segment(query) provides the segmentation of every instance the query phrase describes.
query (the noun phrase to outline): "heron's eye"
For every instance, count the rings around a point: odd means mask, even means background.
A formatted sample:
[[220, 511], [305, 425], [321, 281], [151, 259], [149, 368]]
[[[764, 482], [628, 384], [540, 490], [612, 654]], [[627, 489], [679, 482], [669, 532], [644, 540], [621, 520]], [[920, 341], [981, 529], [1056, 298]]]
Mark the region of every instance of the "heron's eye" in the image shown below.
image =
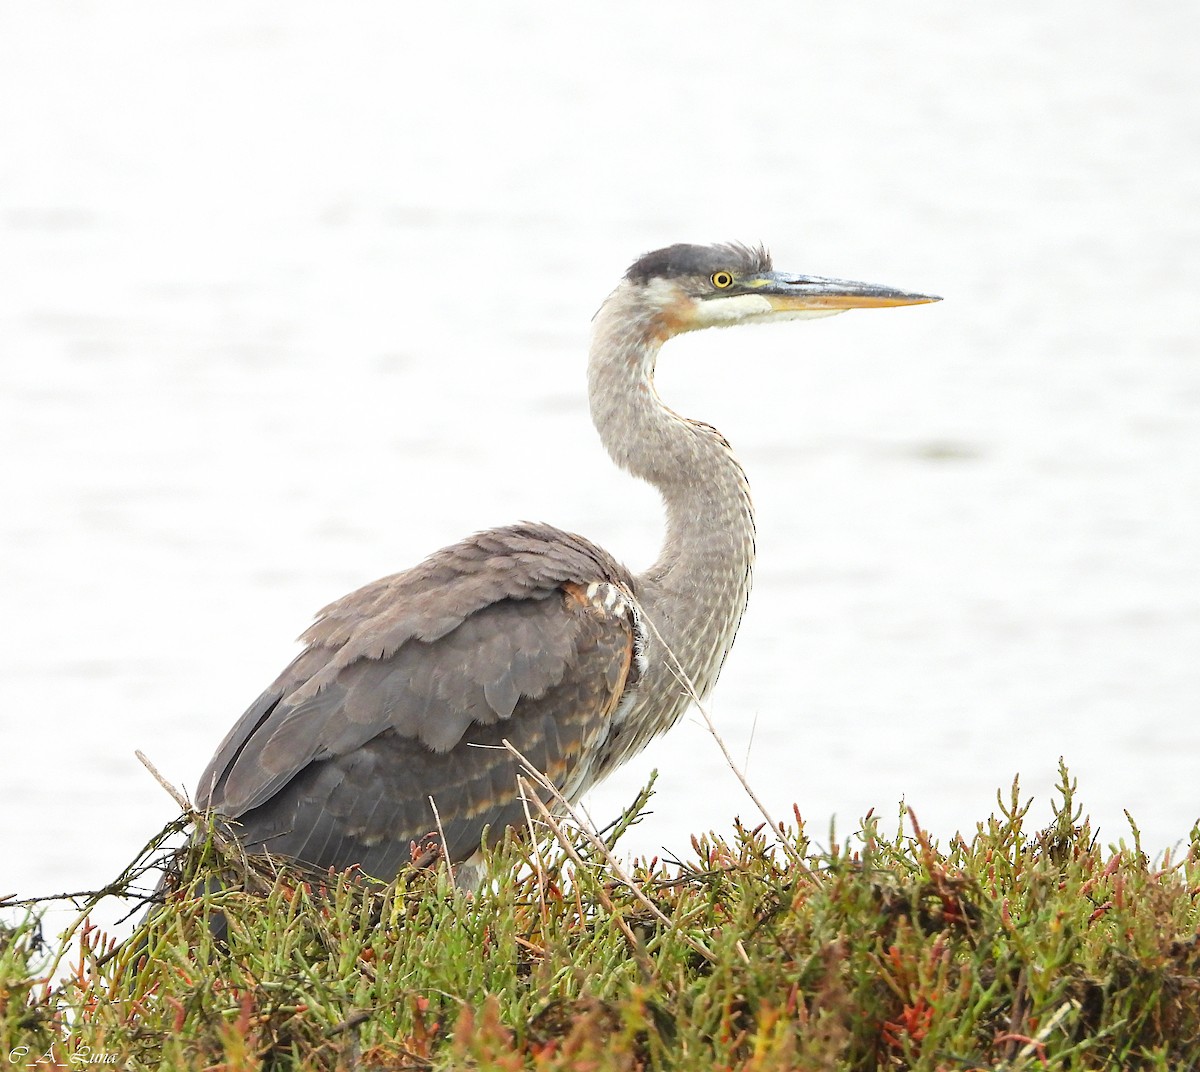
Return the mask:
[[718, 289], [725, 289], [729, 287], [733, 284], [733, 276], [729, 271], [722, 270], [713, 273], [710, 280], [713, 286]]

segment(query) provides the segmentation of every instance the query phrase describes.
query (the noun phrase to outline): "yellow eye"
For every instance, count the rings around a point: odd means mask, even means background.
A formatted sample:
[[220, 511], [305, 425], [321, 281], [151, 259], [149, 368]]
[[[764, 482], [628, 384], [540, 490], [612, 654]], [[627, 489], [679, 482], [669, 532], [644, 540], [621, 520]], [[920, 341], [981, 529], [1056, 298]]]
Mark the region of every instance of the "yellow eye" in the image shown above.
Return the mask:
[[722, 270], [713, 273], [710, 279], [713, 286], [718, 289], [725, 289], [729, 287], [733, 284], [733, 277], [729, 271]]

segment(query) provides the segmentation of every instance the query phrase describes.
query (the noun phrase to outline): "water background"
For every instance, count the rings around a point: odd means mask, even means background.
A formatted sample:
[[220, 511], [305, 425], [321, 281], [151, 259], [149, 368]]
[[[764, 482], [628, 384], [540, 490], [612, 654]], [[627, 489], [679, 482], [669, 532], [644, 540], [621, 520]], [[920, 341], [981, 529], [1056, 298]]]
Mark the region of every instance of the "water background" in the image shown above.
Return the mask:
[[[638, 569], [654, 559], [662, 526], [655, 494], [612, 468], [588, 422], [583, 372], [590, 316], [633, 256], [676, 240], [765, 240], [780, 267], [943, 293], [943, 304], [679, 339], [663, 352], [658, 387], [674, 409], [720, 426], [743, 458], [759, 507], [760, 555], [751, 607], [710, 709], [769, 809], [787, 818], [795, 801], [818, 842], [907, 801], [938, 838], [971, 832], [1018, 773], [1038, 823], [1048, 819], [1058, 756], [1066, 757], [1104, 842], [1128, 837], [1127, 808], [1154, 853], [1180, 843], [1200, 814], [1200, 30], [1171, 7], [757, 4], [619, 2], [583, 13], [531, 4], [410, 5], [12, 3], [0, 12], [0, 711], [6, 757], [0, 778], [0, 894], [92, 889], [110, 879], [175, 808], [132, 756], [138, 747], [189, 790], [230, 724], [296, 651], [292, 640], [326, 601], [481, 527], [533, 518], [585, 533]], [[588, 799], [604, 822], [659, 768], [654, 814], [628, 836], [630, 851], [686, 853], [689, 834], [757, 817], [705, 730], [689, 718]]]

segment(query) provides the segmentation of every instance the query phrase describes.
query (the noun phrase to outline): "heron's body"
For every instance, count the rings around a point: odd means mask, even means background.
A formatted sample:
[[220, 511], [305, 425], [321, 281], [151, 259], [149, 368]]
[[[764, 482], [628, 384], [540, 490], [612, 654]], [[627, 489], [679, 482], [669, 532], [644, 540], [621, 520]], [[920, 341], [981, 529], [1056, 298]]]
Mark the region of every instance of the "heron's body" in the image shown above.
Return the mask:
[[754, 554], [754, 524], [748, 482], [724, 438], [710, 426], [680, 417], [662, 404], [653, 387], [654, 362], [665, 339], [696, 327], [836, 312], [855, 305], [899, 305], [935, 299], [874, 287], [772, 273], [766, 253], [737, 246], [678, 246], [641, 257], [597, 314], [588, 374], [592, 416], [606, 448], [619, 465], [659, 488], [666, 506], [667, 536], [656, 564], [636, 577], [588, 540], [545, 525], [525, 524], [483, 532], [436, 553], [415, 568], [367, 585], [326, 608], [303, 638], [305, 649], [235, 725], [201, 778], [197, 802], [237, 821], [245, 846], [337, 870], [358, 864], [366, 873], [389, 879], [410, 859], [412, 844], [437, 829], [433, 798], [449, 858], [457, 862], [473, 857], [487, 828], [493, 841], [524, 818], [513, 759], [501, 746], [507, 739], [573, 800], [675, 723], [689, 703], [689, 687], [702, 696], [712, 687], [733, 641], [748, 598]]

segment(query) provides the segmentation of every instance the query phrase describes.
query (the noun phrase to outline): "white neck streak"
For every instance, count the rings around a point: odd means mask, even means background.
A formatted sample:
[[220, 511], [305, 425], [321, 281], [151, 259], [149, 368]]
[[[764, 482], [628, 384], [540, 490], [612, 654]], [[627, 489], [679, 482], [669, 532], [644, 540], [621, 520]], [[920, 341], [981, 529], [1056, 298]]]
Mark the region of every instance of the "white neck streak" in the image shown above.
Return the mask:
[[[597, 314], [589, 365], [589, 393], [592, 417], [605, 446], [617, 465], [658, 488], [666, 506], [667, 532], [662, 551], [653, 566], [637, 578], [637, 596], [645, 614], [679, 662], [701, 696], [710, 689], [731, 645], [747, 601], [754, 554], [754, 521], [747, 479], [723, 437], [712, 427], [680, 417], [662, 403], [653, 386], [653, 373], [659, 348], [669, 333], [662, 322], [641, 317], [628, 285], [623, 283]], [[688, 705], [680, 685], [670, 681], [670, 663], [657, 648], [651, 629], [648, 674], [662, 676], [662, 681], [646, 682], [645, 694], [680, 693], [680, 702], [668, 712], [654, 713], [654, 726], [646, 727], [645, 740], [666, 729]]]

